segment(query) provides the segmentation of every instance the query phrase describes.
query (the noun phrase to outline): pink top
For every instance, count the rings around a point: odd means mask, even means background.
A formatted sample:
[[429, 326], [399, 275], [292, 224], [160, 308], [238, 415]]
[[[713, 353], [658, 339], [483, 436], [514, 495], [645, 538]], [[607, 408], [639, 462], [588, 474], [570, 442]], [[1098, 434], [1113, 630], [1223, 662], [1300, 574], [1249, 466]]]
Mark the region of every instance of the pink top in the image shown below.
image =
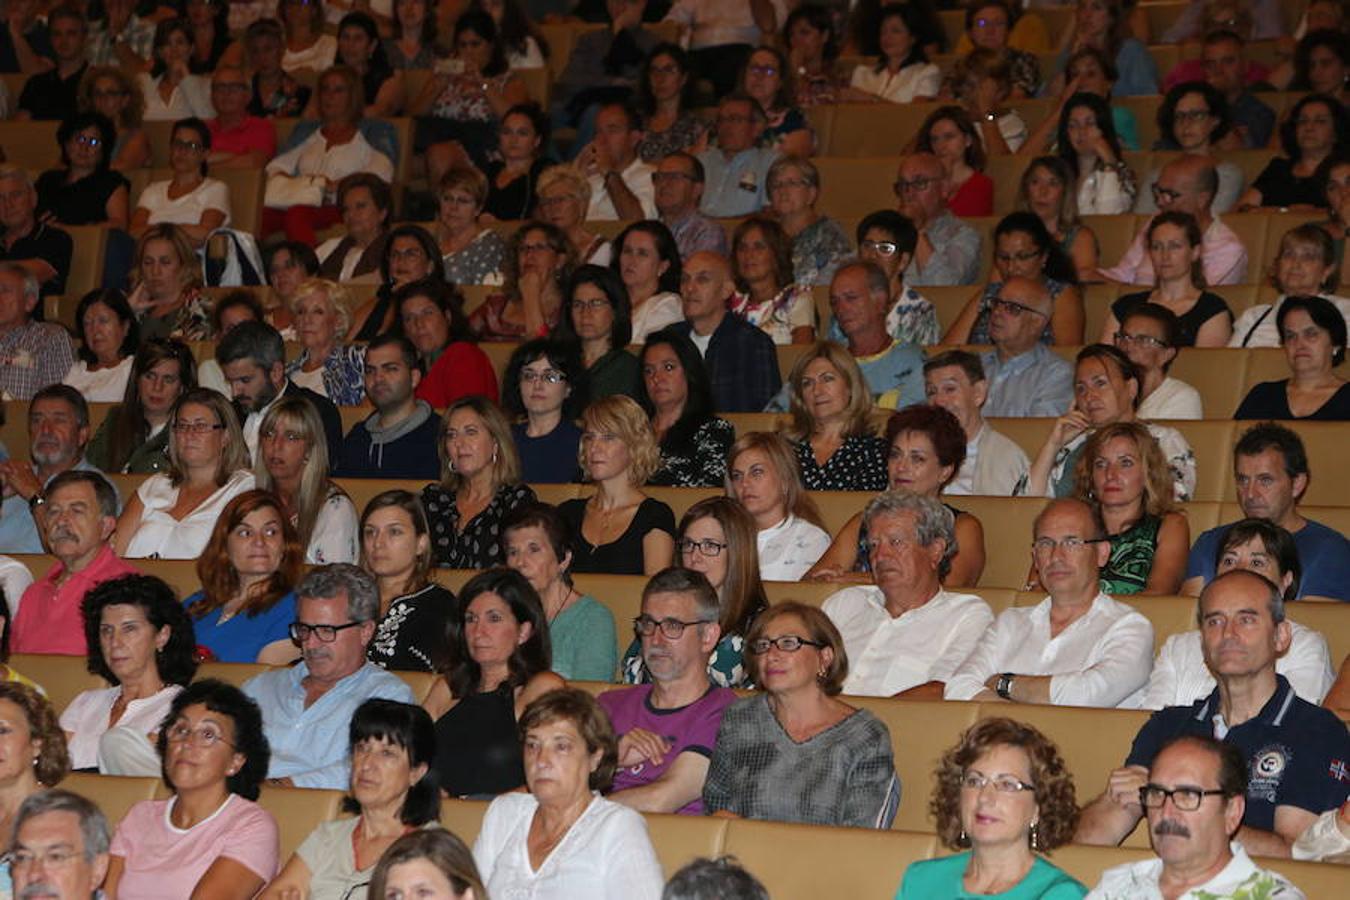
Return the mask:
[[231, 793], [220, 808], [208, 818], [185, 831], [171, 824], [170, 814], [176, 799], [142, 801], [133, 806], [120, 823], [111, 842], [110, 853], [124, 859], [124, 872], [118, 887], [119, 896], [148, 900], [179, 900], [190, 895], [201, 878], [218, 858], [224, 857], [236, 862], [258, 875], [266, 883], [277, 873], [279, 849], [278, 827], [272, 815], [257, 804]]
[[84, 570], [72, 575], [65, 583], [58, 586], [56, 581], [65, 571], [64, 564], [57, 562], [42, 579], [30, 585], [24, 593], [12, 626], [10, 652], [86, 656], [87, 650], [81, 606], [86, 593], [99, 583], [129, 574], [139, 574], [137, 570], [115, 555], [110, 545], [106, 545]]
[[272, 120], [249, 115], [239, 125], [229, 129], [222, 128], [217, 118], [206, 123], [210, 134], [213, 151], [237, 154], [261, 151], [267, 160], [276, 155], [277, 143], [275, 126]]

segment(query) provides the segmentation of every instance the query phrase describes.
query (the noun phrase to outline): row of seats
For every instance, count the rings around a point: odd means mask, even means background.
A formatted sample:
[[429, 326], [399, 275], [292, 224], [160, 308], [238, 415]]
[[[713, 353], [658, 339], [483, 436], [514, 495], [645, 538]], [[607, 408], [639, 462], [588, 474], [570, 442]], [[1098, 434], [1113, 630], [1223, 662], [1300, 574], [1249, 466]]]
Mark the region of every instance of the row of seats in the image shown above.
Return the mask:
[[[733, 855], [763, 883], [774, 900], [813, 900], [820, 897], [877, 898], [892, 897], [907, 866], [914, 861], [947, 854], [933, 833], [920, 830], [886, 832], [745, 820], [653, 814], [643, 814], [650, 836], [667, 878], [693, 858]], [[258, 801], [277, 819], [283, 860], [321, 823], [341, 817], [342, 792], [266, 786]], [[61, 786], [96, 799], [114, 824], [138, 801], [165, 797], [168, 791], [158, 779], [117, 777], [74, 773]], [[1148, 850], [1132, 847], [1110, 848], [1068, 845], [1052, 853], [1052, 862], [1091, 888], [1106, 868], [1147, 858]], [[1258, 864], [1287, 876], [1312, 900], [1341, 900], [1346, 894], [1346, 873], [1335, 865], [1262, 859]], [[446, 800], [441, 803], [440, 822], [472, 847], [487, 807], [486, 801]]]

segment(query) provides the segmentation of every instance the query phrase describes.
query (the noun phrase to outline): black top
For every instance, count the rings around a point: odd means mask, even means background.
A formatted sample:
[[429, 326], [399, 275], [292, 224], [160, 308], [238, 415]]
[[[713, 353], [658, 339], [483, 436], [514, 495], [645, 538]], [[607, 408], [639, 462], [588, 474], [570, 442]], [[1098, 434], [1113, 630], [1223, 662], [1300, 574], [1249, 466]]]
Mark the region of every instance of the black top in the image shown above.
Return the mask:
[[1261, 193], [1261, 206], [1274, 207], [1287, 207], [1303, 204], [1324, 208], [1328, 206], [1325, 190], [1326, 179], [1324, 174], [1300, 177], [1294, 175], [1292, 161], [1284, 157], [1275, 157], [1257, 177], [1251, 186]]
[[1240, 404], [1233, 417], [1237, 420], [1286, 420], [1345, 421], [1350, 420], [1350, 383], [1345, 384], [1317, 410], [1310, 415], [1301, 417], [1293, 415], [1288, 404], [1287, 387], [1290, 379], [1260, 383], [1252, 388]]
[[543, 170], [554, 164], [550, 159], [537, 159], [526, 173], [514, 179], [503, 188], [497, 187], [496, 178], [504, 167], [503, 162], [493, 160], [484, 171], [490, 188], [483, 210], [501, 221], [514, 221], [528, 218], [535, 203], [535, 190], [538, 179]]
[[[63, 295], [73, 251], [73, 241], [68, 233], [53, 226], [37, 223], [29, 234], [17, 239], [7, 248], [0, 242], [0, 260], [42, 259], [53, 267], [56, 275], [40, 284], [40, 297]], [[35, 311], [40, 319], [40, 308]]]
[[129, 187], [129, 181], [119, 173], [110, 169], [94, 173], [73, 183], [66, 184], [67, 169], [54, 169], [43, 173], [37, 180], [36, 188], [38, 196], [37, 214], [40, 219], [50, 212], [57, 222], [64, 225], [86, 225], [101, 224], [107, 221], [107, 202], [119, 187]]
[[726, 470], [726, 456], [735, 440], [735, 429], [728, 421], [716, 417], [710, 417], [697, 427], [690, 440], [678, 442], [672, 439], [673, 428], [659, 446], [663, 466], [647, 481], [649, 485], [683, 487], [718, 487], [723, 484]]
[[522, 748], [515, 717], [513, 688], [508, 681], [492, 692], [471, 694], [462, 698], [435, 723], [436, 753], [432, 767], [438, 776], [441, 788], [452, 797], [478, 797], [493, 796], [513, 790], [525, 783]]
[[429, 484], [423, 490], [422, 495], [432, 539], [433, 564], [441, 567], [474, 569], [489, 568], [502, 563], [499, 541], [501, 523], [512, 510], [521, 505], [535, 501], [534, 491], [526, 484], [502, 484], [484, 509], [460, 529], [460, 516], [454, 494], [438, 484]]
[[[1178, 347], [1194, 347], [1199, 329], [1215, 315], [1226, 315], [1231, 323], [1232, 319], [1231, 311], [1221, 296], [1203, 290], [1194, 305], [1183, 315], [1179, 317]], [[1112, 304], [1112, 312], [1118, 322], [1123, 324], [1126, 318], [1135, 308], [1149, 301], [1152, 292], [1144, 291], [1122, 296]]]
[[621, 536], [613, 542], [599, 546], [590, 544], [581, 533], [587, 499], [575, 499], [564, 501], [557, 510], [568, 523], [574, 536], [571, 572], [643, 575], [644, 571], [643, 539], [651, 530], [660, 530], [674, 537], [676, 523], [671, 508], [658, 500], [647, 498], [642, 501], [629, 526]]
[[453, 593], [434, 582], [414, 593], [395, 598], [387, 611], [377, 624], [375, 634], [368, 648], [367, 656], [370, 661], [386, 669], [417, 671], [434, 671], [446, 661], [445, 642], [447, 623], [457, 620], [457, 602]]
[[521, 463], [522, 479], [528, 483], [571, 483], [579, 480], [578, 450], [582, 433], [580, 428], [568, 419], [562, 419], [552, 432], [538, 437], [528, 437], [526, 423], [519, 423], [512, 426], [512, 434]]
[[25, 83], [18, 102], [18, 108], [27, 111], [34, 120], [63, 120], [74, 115], [78, 105], [77, 93], [79, 85], [88, 67], [87, 63], [68, 78], [62, 79], [55, 68], [32, 75]]
[[874, 435], [856, 435], [846, 438], [838, 449], [828, 458], [823, 466], [817, 464], [808, 439], [794, 442], [804, 487], [810, 490], [881, 491], [886, 489], [888, 480], [886, 465], [887, 447], [884, 439]]

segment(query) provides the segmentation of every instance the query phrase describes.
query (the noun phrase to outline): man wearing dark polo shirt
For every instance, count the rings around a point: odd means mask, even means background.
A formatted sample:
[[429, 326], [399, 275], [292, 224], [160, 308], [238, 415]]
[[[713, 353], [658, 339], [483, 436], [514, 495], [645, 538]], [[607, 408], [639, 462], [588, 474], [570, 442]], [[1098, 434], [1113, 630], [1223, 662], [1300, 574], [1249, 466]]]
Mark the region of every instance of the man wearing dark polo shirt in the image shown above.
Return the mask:
[[[63, 294], [73, 251], [73, 242], [69, 234], [53, 226], [38, 223], [35, 216], [37, 194], [26, 170], [16, 166], [0, 164], [0, 260], [14, 262], [22, 266], [38, 281], [40, 297]], [[41, 319], [40, 310], [34, 318]]]
[[53, 10], [48, 16], [48, 31], [55, 64], [53, 68], [32, 75], [25, 83], [19, 99], [15, 118], [23, 120], [63, 120], [74, 115], [77, 110], [77, 96], [80, 83], [88, 67], [86, 54], [87, 22], [82, 13], [74, 7], [62, 6]]
[[1074, 840], [1079, 843], [1115, 845], [1131, 832], [1143, 814], [1138, 795], [1155, 755], [1169, 739], [1182, 735], [1209, 735], [1237, 746], [1249, 763], [1245, 813], [1236, 837], [1251, 855], [1290, 856], [1292, 844], [1322, 812], [1338, 807], [1350, 793], [1350, 736], [1334, 714], [1297, 697], [1287, 680], [1275, 672], [1275, 660], [1290, 647], [1291, 630], [1284, 616], [1283, 591], [1258, 574], [1234, 569], [1214, 579], [1200, 595], [1199, 620], [1205, 661], [1218, 682], [1214, 692], [1187, 707], [1170, 707], [1153, 714], [1136, 737], [1123, 767], [1111, 773], [1106, 791], [1084, 808]]

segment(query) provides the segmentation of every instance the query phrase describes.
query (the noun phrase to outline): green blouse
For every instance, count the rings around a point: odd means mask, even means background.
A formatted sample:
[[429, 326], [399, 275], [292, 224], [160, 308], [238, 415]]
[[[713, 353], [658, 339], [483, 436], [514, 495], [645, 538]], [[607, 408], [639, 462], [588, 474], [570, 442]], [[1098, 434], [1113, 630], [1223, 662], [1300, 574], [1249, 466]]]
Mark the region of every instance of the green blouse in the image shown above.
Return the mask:
[[1101, 591], [1111, 596], [1137, 594], [1145, 588], [1151, 571], [1157, 546], [1162, 518], [1146, 514], [1141, 520], [1125, 531], [1110, 538], [1111, 553], [1100, 573]]
[[995, 894], [972, 894], [964, 889], [963, 878], [971, 855], [969, 851], [956, 855], [917, 861], [908, 866], [895, 896], [896, 900], [963, 900], [967, 898], [990, 898], [994, 900], [1081, 900], [1088, 892], [1085, 886], [1041, 857], [1035, 857], [1031, 868], [1021, 882], [1009, 890]]
[[552, 670], [568, 681], [575, 680], [609, 682], [614, 680], [618, 654], [614, 617], [607, 607], [588, 594], [561, 612], [548, 626], [552, 653]]

